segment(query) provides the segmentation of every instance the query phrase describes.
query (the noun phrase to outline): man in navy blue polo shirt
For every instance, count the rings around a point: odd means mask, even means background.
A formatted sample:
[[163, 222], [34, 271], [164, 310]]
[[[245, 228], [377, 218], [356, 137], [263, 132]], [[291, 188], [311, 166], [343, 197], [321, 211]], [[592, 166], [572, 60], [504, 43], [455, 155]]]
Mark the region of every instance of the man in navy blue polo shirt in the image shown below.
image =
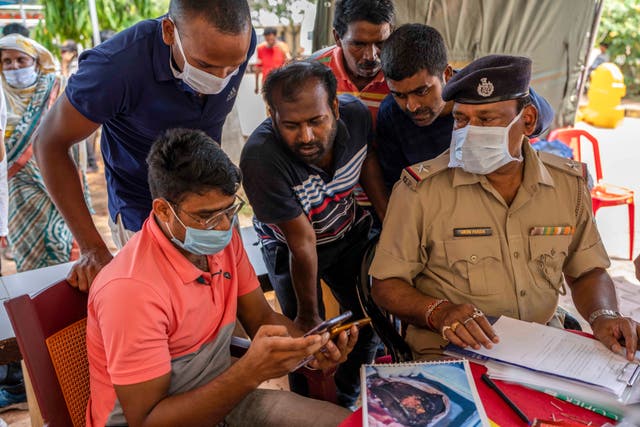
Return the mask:
[[[455, 73], [447, 61], [447, 51], [443, 38], [436, 29], [422, 24], [407, 24], [400, 27], [386, 40], [381, 54], [382, 70], [391, 93], [383, 101], [378, 112], [377, 127], [377, 150], [386, 186], [390, 190], [399, 178], [403, 169], [411, 165], [434, 158], [449, 148], [454, 122], [452, 115], [453, 102], [442, 101], [441, 93], [446, 83]], [[531, 88], [530, 93], [532, 104], [537, 108], [539, 115], [535, 130], [531, 137], [537, 136], [549, 127], [553, 119], [553, 110], [545, 99], [537, 95]]]
[[201, 129], [219, 143], [224, 120], [231, 110], [249, 58], [255, 47], [255, 34], [252, 28], [249, 7], [245, 0], [214, 0], [207, 2], [192, 0], [171, 0], [168, 15], [162, 18], [140, 22], [80, 56], [79, 70], [70, 80], [64, 94], [42, 123], [35, 148], [45, 183], [80, 247], [82, 256], [68, 277], [70, 282], [81, 289], [87, 289], [96, 274], [112, 257], [94, 225], [84, 202], [79, 181], [68, 153], [71, 146], [89, 135], [103, 124], [101, 145], [105, 166], [110, 217], [113, 223], [112, 234], [117, 245], [121, 247], [132, 233], [138, 231], [151, 209], [151, 199], [148, 187], [146, 157], [153, 142], [164, 130], [177, 127]]
[[[383, 185], [378, 169], [371, 174], [364, 164], [376, 160], [367, 153], [372, 137], [372, 122], [370, 113], [363, 103], [351, 95], [336, 96], [336, 79], [332, 71], [317, 61], [292, 63], [270, 74], [263, 87], [271, 118], [264, 121], [251, 135], [242, 152], [240, 164], [244, 177], [244, 187], [255, 214], [254, 224], [261, 241], [261, 247], [268, 273], [284, 314], [306, 331], [319, 322], [325, 311], [319, 293], [319, 279], [324, 279], [343, 310], [352, 310], [355, 320], [364, 317], [356, 292], [357, 278], [372, 222], [370, 215], [357, 205], [353, 193], [354, 186], [359, 182], [366, 191], [380, 191]], [[339, 403], [345, 406], [353, 405], [359, 390], [359, 368], [361, 363], [369, 363], [375, 353], [377, 340], [371, 327], [360, 331], [358, 342], [346, 363], [340, 366], [336, 375]]]

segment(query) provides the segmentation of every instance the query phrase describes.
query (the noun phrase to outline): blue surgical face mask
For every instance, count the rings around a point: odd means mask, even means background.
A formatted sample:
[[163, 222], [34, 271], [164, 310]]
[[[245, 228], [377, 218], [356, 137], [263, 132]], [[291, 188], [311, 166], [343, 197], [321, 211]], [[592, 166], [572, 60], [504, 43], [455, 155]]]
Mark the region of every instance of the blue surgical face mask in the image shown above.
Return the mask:
[[171, 241], [177, 246], [195, 255], [213, 255], [223, 250], [231, 241], [236, 218], [234, 217], [228, 230], [217, 230], [213, 229], [209, 230], [198, 229], [187, 226], [183, 223], [170, 205], [169, 206], [172, 212], [178, 221], [186, 230], [184, 242], [177, 239], [172, 233], [168, 223], [166, 224], [168, 230], [171, 235]]
[[450, 147], [450, 158], [449, 167], [460, 167], [467, 172], [484, 175], [491, 173], [510, 162], [523, 160], [522, 156], [515, 158], [509, 153], [509, 132], [512, 126], [522, 117], [522, 111], [505, 127], [498, 127], [494, 126], [488, 127], [468, 125], [462, 128], [457, 129], [452, 132], [452, 139]]
[[8, 84], [13, 87], [21, 89], [29, 87], [33, 85], [37, 80], [38, 75], [35, 64], [34, 65], [27, 67], [14, 70], [3, 70], [3, 74]]

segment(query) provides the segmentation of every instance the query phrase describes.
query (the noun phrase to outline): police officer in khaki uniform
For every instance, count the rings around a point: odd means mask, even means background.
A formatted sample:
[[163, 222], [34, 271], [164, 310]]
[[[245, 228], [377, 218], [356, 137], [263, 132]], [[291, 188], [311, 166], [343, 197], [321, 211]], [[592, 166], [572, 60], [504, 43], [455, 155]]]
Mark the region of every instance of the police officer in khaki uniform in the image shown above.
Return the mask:
[[590, 323], [597, 338], [613, 351], [622, 351], [625, 345], [627, 358], [632, 359], [637, 346], [638, 324], [619, 314], [613, 284], [605, 269], [610, 265], [594, 221], [581, 163], [532, 150], [526, 137], [534, 131], [538, 110], [529, 102], [530, 60], [522, 57], [493, 55], [476, 60], [453, 77], [445, 87], [442, 96], [445, 101], [454, 100], [454, 129], [450, 149], [437, 158], [406, 168], [393, 190], [377, 251], [370, 270], [374, 278], [373, 297], [377, 304], [409, 323], [406, 338], [417, 359], [440, 354], [440, 347], [448, 341], [463, 347], [489, 347], [500, 341], [485, 316], [506, 316], [542, 323], [550, 322], [557, 306], [559, 294], [565, 294], [565, 280], [579, 311]]

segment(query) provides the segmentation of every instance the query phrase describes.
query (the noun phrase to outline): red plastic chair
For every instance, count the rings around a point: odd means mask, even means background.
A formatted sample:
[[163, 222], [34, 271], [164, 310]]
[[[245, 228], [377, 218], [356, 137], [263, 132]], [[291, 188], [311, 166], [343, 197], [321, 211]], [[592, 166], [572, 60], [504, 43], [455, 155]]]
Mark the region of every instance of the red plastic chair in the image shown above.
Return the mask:
[[634, 237], [634, 218], [635, 212], [634, 195], [634, 191], [630, 189], [602, 182], [603, 177], [598, 142], [596, 138], [585, 130], [573, 128], [563, 128], [557, 129], [550, 133], [548, 140], [559, 140], [573, 149], [575, 160], [581, 161], [581, 143], [587, 141], [591, 143], [594, 157], [596, 173], [596, 182], [594, 187], [591, 191], [593, 212], [594, 216], [601, 207], [624, 205], [628, 205], [629, 227], [629, 259], [633, 259]]

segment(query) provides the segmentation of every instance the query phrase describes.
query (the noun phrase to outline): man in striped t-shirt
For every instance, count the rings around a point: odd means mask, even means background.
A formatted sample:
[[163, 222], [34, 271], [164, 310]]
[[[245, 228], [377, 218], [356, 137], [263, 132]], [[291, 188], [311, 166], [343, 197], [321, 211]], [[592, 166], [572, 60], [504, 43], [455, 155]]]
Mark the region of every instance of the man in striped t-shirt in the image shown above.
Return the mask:
[[[356, 284], [364, 249], [368, 242], [371, 217], [354, 202], [353, 188], [359, 181], [367, 191], [384, 186], [379, 174], [367, 174], [365, 165], [372, 160], [367, 150], [372, 137], [371, 117], [366, 107], [351, 95], [336, 96], [336, 79], [331, 71], [315, 61], [290, 63], [271, 73], [265, 82], [264, 91], [271, 118], [267, 119], [253, 132], [243, 150], [240, 163], [244, 178], [244, 187], [255, 214], [254, 224], [262, 243], [261, 248], [270, 279], [284, 313], [305, 331], [319, 323], [325, 312], [319, 297], [319, 279], [324, 279], [343, 309], [352, 311], [356, 320], [364, 316], [356, 294]], [[338, 370], [336, 377], [340, 403], [347, 407], [354, 403], [359, 391], [359, 364], [371, 362], [377, 341], [371, 328], [364, 328], [350, 357]]]

